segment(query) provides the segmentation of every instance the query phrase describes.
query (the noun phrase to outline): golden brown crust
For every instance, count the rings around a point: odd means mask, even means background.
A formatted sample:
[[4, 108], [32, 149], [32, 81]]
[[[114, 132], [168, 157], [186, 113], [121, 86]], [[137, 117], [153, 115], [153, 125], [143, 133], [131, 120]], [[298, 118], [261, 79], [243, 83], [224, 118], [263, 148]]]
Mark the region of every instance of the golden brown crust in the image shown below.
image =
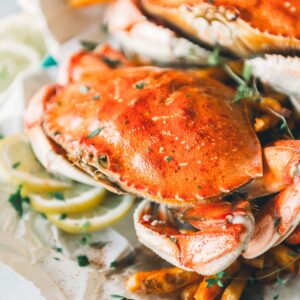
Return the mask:
[[[61, 89], [46, 103], [44, 125], [47, 134], [67, 151], [71, 160], [84, 162], [93, 165], [125, 190], [160, 201], [185, 204], [231, 191], [262, 174], [260, 144], [241, 106], [230, 102], [235, 93], [229, 88], [215, 81], [201, 78], [191, 73], [147, 67], [116, 70], [99, 74], [88, 82], [73, 84]], [[98, 159], [102, 155], [107, 155], [108, 167], [100, 166]], [[89, 134], [98, 128], [104, 128], [94, 137], [88, 138]]]

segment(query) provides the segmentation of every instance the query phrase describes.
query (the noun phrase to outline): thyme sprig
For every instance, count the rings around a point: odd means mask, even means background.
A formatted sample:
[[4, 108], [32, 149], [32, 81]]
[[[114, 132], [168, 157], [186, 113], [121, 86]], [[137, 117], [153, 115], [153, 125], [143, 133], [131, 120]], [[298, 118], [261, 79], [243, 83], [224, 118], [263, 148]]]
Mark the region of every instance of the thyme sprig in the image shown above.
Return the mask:
[[[235, 83], [236, 81], [237, 87], [236, 92], [234, 97], [232, 100], [233, 103], [239, 103], [243, 99], [253, 102], [262, 102], [262, 97], [260, 91], [258, 90], [256, 82], [257, 80], [253, 75], [251, 66], [245, 63], [242, 72], [241, 77], [236, 74], [228, 64], [223, 61], [221, 57], [219, 48], [215, 48], [212, 52], [208, 59], [208, 66], [218, 66], [222, 68]], [[273, 108], [266, 104], [265, 106], [270, 113], [281, 120], [280, 130], [286, 130], [286, 131], [292, 139], [295, 139], [288, 125], [286, 118], [281, 114], [273, 109]]]

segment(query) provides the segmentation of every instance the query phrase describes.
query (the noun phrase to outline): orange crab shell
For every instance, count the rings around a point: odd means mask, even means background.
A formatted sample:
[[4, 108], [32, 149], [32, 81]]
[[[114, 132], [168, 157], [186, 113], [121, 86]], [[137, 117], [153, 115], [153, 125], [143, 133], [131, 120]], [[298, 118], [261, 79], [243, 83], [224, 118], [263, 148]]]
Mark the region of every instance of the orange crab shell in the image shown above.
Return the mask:
[[174, 1], [166, 0], [140, 0], [143, 8], [147, 13], [167, 23], [197, 41], [212, 46], [222, 47], [239, 56], [248, 56], [257, 53], [265, 53], [293, 51], [300, 49], [300, 21], [299, 17], [300, 9], [300, 2], [296, 0], [285, 1], [279, 0], [217, 0], [213, 1], [197, 0], [178, 0]]
[[[95, 172], [100, 172], [124, 190], [154, 200], [176, 204], [192, 204], [204, 199], [227, 193], [247, 183], [253, 178], [262, 175], [262, 161], [260, 144], [248, 120], [242, 104], [233, 104], [231, 100], [235, 91], [214, 80], [200, 77], [193, 73], [149, 67], [141, 67], [115, 70], [98, 73], [88, 81], [71, 84], [65, 87], [58, 88], [56, 94], [45, 101], [43, 126], [46, 134], [64, 149], [68, 154], [68, 158], [87, 172], [94, 176]], [[106, 162], [103, 166], [103, 157]]]

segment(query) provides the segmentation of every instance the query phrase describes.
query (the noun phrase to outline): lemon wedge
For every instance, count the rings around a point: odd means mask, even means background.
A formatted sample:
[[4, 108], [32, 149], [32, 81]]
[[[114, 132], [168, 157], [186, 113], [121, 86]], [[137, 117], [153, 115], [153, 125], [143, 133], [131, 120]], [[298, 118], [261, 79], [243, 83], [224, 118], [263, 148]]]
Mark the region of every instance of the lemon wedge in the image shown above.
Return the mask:
[[22, 134], [16, 134], [3, 138], [0, 142], [0, 174], [3, 179], [9, 183], [15, 185], [23, 185], [22, 192], [25, 194], [37, 192], [55, 192], [70, 188], [71, 188], [72, 182], [65, 179], [56, 178], [47, 172], [43, 167], [36, 159], [26, 136]]
[[39, 212], [52, 214], [73, 213], [83, 212], [84, 211], [89, 210], [99, 205], [99, 204], [104, 198], [106, 193], [105, 189], [100, 187], [94, 188], [80, 184], [75, 184], [72, 188], [63, 192], [54, 192], [46, 194], [28, 194], [32, 208]]
[[56, 214], [47, 214], [48, 220], [64, 231], [70, 233], [75, 234], [93, 232], [108, 226], [116, 222], [125, 215], [126, 215], [132, 206], [134, 202], [135, 197], [131, 195], [126, 195], [118, 196], [111, 193], [108, 193], [107, 197], [102, 201], [100, 205], [93, 209], [85, 212], [73, 214], [64, 214], [60, 215]]
[[[0, 42], [8, 42], [10, 41], [19, 43], [29, 47], [36, 52], [40, 59], [46, 54], [46, 45], [45, 40], [38, 26], [36, 19], [29, 15], [22, 13], [13, 15], [3, 19], [0, 22]], [[11, 49], [12, 51], [15, 49]]]
[[13, 41], [0, 41], [0, 92], [6, 90], [7, 88], [20, 72], [33, 66], [39, 64], [40, 59], [36, 51], [31, 48], [25, 44]]

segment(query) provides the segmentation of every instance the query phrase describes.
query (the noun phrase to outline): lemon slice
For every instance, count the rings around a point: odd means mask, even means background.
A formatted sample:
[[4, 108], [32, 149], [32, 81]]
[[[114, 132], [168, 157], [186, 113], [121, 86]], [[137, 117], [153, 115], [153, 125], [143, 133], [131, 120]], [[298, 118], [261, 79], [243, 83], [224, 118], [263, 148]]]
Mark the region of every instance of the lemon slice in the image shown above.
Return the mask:
[[46, 53], [46, 47], [45, 40], [40, 30], [37, 25], [36, 19], [29, 15], [28, 15], [22, 13], [10, 16], [0, 21], [0, 42], [9, 41], [21, 43], [28, 46], [38, 54], [39, 58], [42, 58]]
[[47, 216], [49, 221], [56, 225], [59, 228], [69, 233], [75, 234], [87, 232], [93, 232], [108, 226], [114, 223], [124, 216], [128, 212], [132, 206], [134, 202], [135, 197], [130, 195], [125, 195], [119, 196], [109, 193], [108, 195], [100, 205], [92, 210], [81, 213], [65, 215], [49, 214]]
[[84, 212], [83, 211], [89, 210], [99, 205], [99, 204], [104, 198], [106, 193], [105, 189], [100, 187], [94, 188], [80, 184], [75, 184], [71, 189], [63, 192], [57, 192], [39, 195], [40, 194], [29, 194], [30, 201], [32, 208], [39, 212], [55, 214]]
[[24, 134], [17, 134], [6, 137], [0, 141], [0, 174], [3, 179], [12, 184], [17, 185], [23, 184], [23, 193], [26, 194], [30, 192], [54, 192], [63, 190], [71, 187], [71, 181], [59, 179], [46, 172], [42, 165], [37, 161], [33, 153], [30, 145]]
[[25, 44], [20, 43], [12, 41], [0, 41], [0, 91], [4, 91], [16, 77], [20, 72], [32, 66], [39, 64], [40, 59], [36, 51], [30, 47]]

